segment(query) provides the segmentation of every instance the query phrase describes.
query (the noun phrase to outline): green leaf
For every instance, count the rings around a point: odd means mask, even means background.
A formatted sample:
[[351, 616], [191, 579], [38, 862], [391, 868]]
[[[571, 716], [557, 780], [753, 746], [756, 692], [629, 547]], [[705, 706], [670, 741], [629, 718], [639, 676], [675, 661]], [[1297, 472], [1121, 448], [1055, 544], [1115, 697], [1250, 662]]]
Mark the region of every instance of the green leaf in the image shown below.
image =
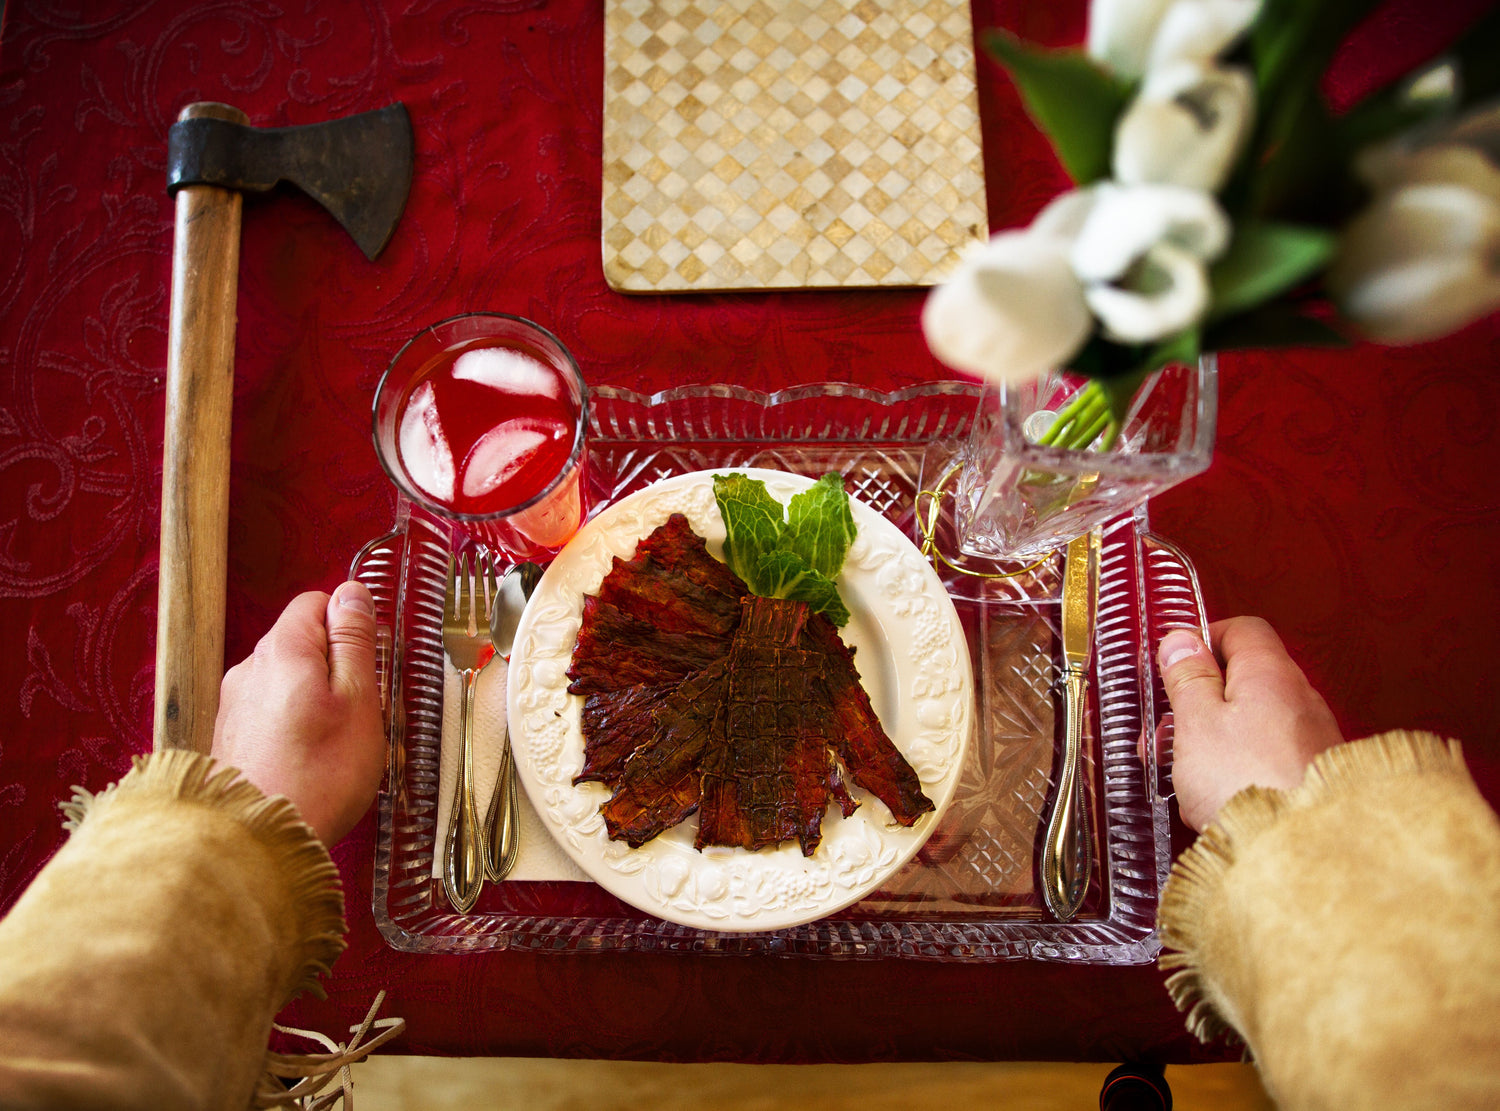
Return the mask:
[[1147, 351], [1140, 368], [1142, 373], [1148, 374], [1171, 363], [1196, 364], [1201, 352], [1201, 333], [1197, 326], [1187, 328], [1180, 332], [1161, 341]]
[[1093, 380], [1108, 404], [1111, 419], [1118, 425], [1123, 424], [1129, 412], [1130, 405], [1136, 392], [1146, 376], [1146, 370], [1140, 370], [1126, 374]]
[[1321, 83], [1331, 57], [1352, 27], [1374, 6], [1375, 0], [1266, 0], [1251, 32], [1249, 52], [1257, 81], [1257, 122], [1249, 154], [1225, 195], [1228, 209], [1238, 216], [1244, 206], [1251, 212], [1336, 224], [1353, 202], [1346, 159], [1321, 93]]
[[836, 626], [843, 626], [851, 616], [843, 603], [833, 580], [813, 568], [798, 554], [787, 550], [777, 550], [762, 556], [756, 571], [757, 579], [767, 587], [764, 591], [757, 591], [765, 596], [802, 601], [814, 612], [824, 613]]
[[831, 472], [821, 477], [812, 487], [794, 496], [789, 503], [786, 537], [790, 550], [802, 557], [810, 567], [830, 579], [837, 576], [849, 546], [855, 538], [856, 530], [849, 500], [840, 475]]
[[850, 618], [834, 583], [856, 531], [849, 499], [840, 476], [832, 471], [790, 500], [788, 521], [781, 503], [771, 496], [763, 481], [737, 472], [712, 476], [715, 497], [726, 526], [725, 561], [756, 595], [805, 601], [814, 612], [824, 613], [839, 626]]
[[1308, 315], [1292, 304], [1273, 302], [1244, 313], [1212, 324], [1205, 333], [1203, 344], [1206, 350], [1222, 351], [1284, 347], [1346, 347], [1350, 341], [1326, 322]]
[[754, 578], [760, 559], [780, 544], [785, 526], [783, 506], [769, 494], [763, 482], [737, 472], [713, 476], [715, 497], [726, 527], [725, 562], [755, 593], [763, 594]]
[[1378, 4], [1377, 0], [1265, 0], [1251, 32], [1250, 42], [1260, 101], [1279, 94], [1289, 87], [1303, 88], [1310, 74], [1315, 84], [1324, 72], [1333, 54], [1352, 28]]
[[1190, 327], [1163, 340], [1148, 348], [1135, 348], [1138, 359], [1133, 370], [1125, 374], [1097, 380], [1099, 386], [1109, 403], [1111, 416], [1117, 424], [1123, 425], [1136, 391], [1148, 375], [1171, 363], [1195, 364], [1200, 354], [1200, 333], [1198, 327]]
[[[1430, 64], [1366, 97], [1338, 121], [1338, 129], [1346, 158], [1372, 142], [1379, 142], [1468, 106], [1484, 103], [1500, 91], [1500, 66], [1494, 63], [1500, 55], [1500, 6], [1486, 13]], [[1453, 96], [1414, 96], [1413, 87], [1423, 76], [1441, 64], [1449, 64], [1457, 71]]]
[[1001, 29], [988, 29], [981, 39], [988, 52], [1006, 68], [1019, 90], [1031, 118], [1048, 137], [1058, 157], [1075, 183], [1082, 185], [1109, 176], [1115, 122], [1129, 100], [1133, 88], [1078, 50], [1050, 50], [1036, 47]]
[[1465, 107], [1488, 102], [1500, 89], [1500, 67], [1495, 60], [1500, 54], [1500, 8], [1493, 8], [1459, 38], [1452, 49], [1451, 55], [1459, 66], [1460, 104]]
[[1367, 145], [1385, 140], [1451, 113], [1458, 101], [1456, 96], [1413, 97], [1412, 93], [1413, 79], [1405, 79], [1367, 97], [1335, 122], [1341, 152], [1345, 158], [1351, 157]]
[[1264, 303], [1307, 280], [1324, 267], [1337, 248], [1337, 235], [1326, 230], [1264, 220], [1244, 220], [1237, 226], [1229, 249], [1210, 267], [1211, 304], [1209, 320], [1217, 320], [1247, 311]]

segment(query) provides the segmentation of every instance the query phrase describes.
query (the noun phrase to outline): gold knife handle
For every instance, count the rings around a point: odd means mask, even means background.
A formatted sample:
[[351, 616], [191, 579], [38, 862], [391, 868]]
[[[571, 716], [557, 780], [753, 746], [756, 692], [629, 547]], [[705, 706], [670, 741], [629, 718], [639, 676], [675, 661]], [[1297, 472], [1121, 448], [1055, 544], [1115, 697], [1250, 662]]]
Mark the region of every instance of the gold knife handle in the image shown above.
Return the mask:
[[1046, 830], [1041, 869], [1043, 896], [1049, 911], [1060, 920], [1069, 920], [1075, 916], [1087, 891], [1092, 865], [1092, 844], [1080, 770], [1082, 742], [1088, 680], [1084, 668], [1068, 668], [1064, 673], [1065, 706], [1064, 750], [1055, 801]]

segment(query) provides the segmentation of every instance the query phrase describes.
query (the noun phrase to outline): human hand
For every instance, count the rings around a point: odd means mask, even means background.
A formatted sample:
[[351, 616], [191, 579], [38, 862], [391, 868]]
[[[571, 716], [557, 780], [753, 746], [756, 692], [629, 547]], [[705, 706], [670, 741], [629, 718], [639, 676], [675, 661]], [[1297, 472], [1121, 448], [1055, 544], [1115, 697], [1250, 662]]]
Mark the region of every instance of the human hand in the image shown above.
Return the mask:
[[1289, 655], [1273, 628], [1260, 618], [1238, 617], [1214, 623], [1209, 630], [1219, 658], [1192, 632], [1176, 629], [1163, 638], [1157, 657], [1174, 718], [1173, 782], [1183, 821], [1200, 832], [1230, 797], [1250, 784], [1285, 789], [1300, 784], [1311, 758], [1344, 739], [1330, 708]]
[[375, 624], [371, 594], [362, 584], [348, 581], [331, 595], [315, 591], [301, 594], [289, 604], [249, 657], [228, 671], [223, 680], [211, 754], [235, 768], [267, 795], [286, 795], [326, 845], [332, 846], [352, 828], [374, 800], [385, 765], [385, 748], [375, 669]]

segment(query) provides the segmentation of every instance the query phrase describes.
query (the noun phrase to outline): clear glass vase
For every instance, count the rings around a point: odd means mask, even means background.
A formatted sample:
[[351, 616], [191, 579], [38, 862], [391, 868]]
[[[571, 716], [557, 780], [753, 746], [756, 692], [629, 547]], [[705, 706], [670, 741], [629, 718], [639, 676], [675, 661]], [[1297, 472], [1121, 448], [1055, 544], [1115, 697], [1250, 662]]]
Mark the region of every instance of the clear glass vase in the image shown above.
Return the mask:
[[1075, 450], [1040, 445], [1034, 441], [1051, 421], [1041, 414], [1058, 412], [1088, 384], [1086, 377], [1059, 371], [1020, 386], [986, 385], [954, 482], [958, 542], [965, 555], [1000, 561], [1036, 559], [1208, 468], [1217, 428], [1217, 359], [1210, 353], [1193, 365], [1172, 364], [1151, 375], [1138, 390], [1116, 443], [1107, 450]]

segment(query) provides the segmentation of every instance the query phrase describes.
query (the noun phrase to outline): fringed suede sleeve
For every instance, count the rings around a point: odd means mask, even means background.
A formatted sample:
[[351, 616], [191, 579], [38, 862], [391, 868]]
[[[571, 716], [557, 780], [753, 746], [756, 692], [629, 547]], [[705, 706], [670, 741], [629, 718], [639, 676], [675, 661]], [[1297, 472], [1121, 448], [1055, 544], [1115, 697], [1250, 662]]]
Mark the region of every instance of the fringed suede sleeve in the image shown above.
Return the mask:
[[1267, 1090], [1284, 1111], [1319, 1108], [1500, 1108], [1500, 821], [1476, 790], [1457, 745], [1427, 734], [1395, 732], [1329, 749], [1313, 763], [1303, 784], [1290, 792], [1251, 788], [1235, 796], [1174, 867], [1163, 894], [1159, 918], [1169, 990], [1198, 1038], [1238, 1034], [1256, 1061]]
[[169, 751], [140, 759], [119, 783], [92, 797], [80, 790], [64, 808], [73, 833], [0, 924], [0, 1107], [244, 1108], [264, 1063], [273, 1016], [294, 993], [319, 990], [317, 980], [344, 947], [343, 899], [335, 867], [321, 843], [286, 799], [268, 797], [204, 755]]

